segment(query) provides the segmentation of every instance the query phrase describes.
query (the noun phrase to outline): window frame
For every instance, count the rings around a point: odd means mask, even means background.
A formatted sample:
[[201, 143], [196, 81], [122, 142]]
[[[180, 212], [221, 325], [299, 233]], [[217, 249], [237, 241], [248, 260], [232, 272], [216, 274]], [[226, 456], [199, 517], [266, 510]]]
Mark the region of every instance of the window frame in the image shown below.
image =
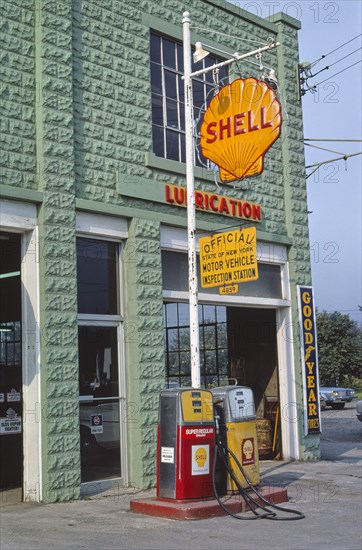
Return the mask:
[[[200, 335], [201, 385], [206, 388], [213, 387], [208, 385], [207, 378], [216, 378], [217, 382], [215, 387], [222, 385], [222, 383], [228, 380], [227, 369], [227, 361], [226, 364], [226, 369], [223, 373], [219, 357], [221, 351], [228, 353], [228, 347], [227, 338], [225, 347], [219, 346], [218, 329], [219, 324], [227, 327], [226, 306], [221, 306], [217, 304], [199, 304], [199, 310], [201, 320], [199, 324]], [[190, 335], [190, 323], [186, 324], [180, 324], [179, 308], [182, 304], [188, 307], [188, 304], [182, 301], [172, 301], [164, 300], [163, 306], [164, 316], [164, 335], [165, 357], [165, 368], [166, 386], [171, 382], [175, 382], [177, 377], [180, 387], [182, 384], [182, 379], [186, 380], [186, 385], [191, 386], [191, 368], [185, 375], [181, 371], [182, 365], [181, 354], [190, 354], [190, 347], [186, 348], [181, 348], [180, 337], [180, 329], [187, 330]], [[168, 325], [167, 306], [172, 304], [176, 305], [177, 311], [177, 324]], [[206, 347], [205, 336], [205, 327], [213, 327], [215, 336], [213, 340], [215, 347]], [[170, 374], [170, 356], [171, 352], [177, 354], [178, 360], [178, 374]], [[206, 372], [206, 359], [207, 353], [214, 353], [215, 357], [215, 370], [211, 372]], [[170, 349], [169, 338], [170, 331], [177, 331], [177, 338], [178, 342], [177, 349]], [[214, 320], [205, 320], [204, 307], [214, 307]], [[220, 306], [225, 308], [225, 321], [218, 321], [217, 310]]]
[[[158, 158], [171, 161], [186, 163], [185, 144], [184, 94], [182, 77], [183, 73], [183, 46], [182, 41], [150, 28], [150, 70], [151, 92], [152, 130], [152, 152]], [[193, 78], [193, 101], [194, 117], [196, 121], [195, 111], [202, 108], [210, 98], [213, 91], [212, 74], [210, 72]], [[173, 42], [175, 67], [165, 65], [163, 44], [165, 40]], [[177, 127], [168, 124], [168, 101], [176, 101], [177, 119]], [[176, 75], [175, 85], [176, 99], [167, 95], [166, 77], [169, 72]], [[224, 60], [215, 54], [211, 54], [198, 63], [198, 68], [204, 68]], [[177, 134], [177, 155], [172, 155], [168, 148], [168, 135], [171, 131]], [[154, 67], [159, 67], [161, 74], [161, 79], [160, 83], [161, 93], [154, 92], [153, 71]], [[154, 97], [162, 102], [160, 110], [162, 114], [162, 124], [155, 123]], [[202, 151], [198, 151], [195, 155], [195, 165], [202, 168], [209, 165], [209, 161], [203, 157], [203, 164], [200, 159]], [[153, 51], [152, 42], [155, 38], [159, 40], [158, 50], [159, 56], [156, 61], [152, 55]], [[195, 101], [195, 85], [202, 86], [202, 101]], [[159, 150], [156, 144], [156, 131], [162, 134], [162, 142]], [[225, 67], [225, 74], [222, 78], [227, 78], [227, 70]]]
[[[81, 482], [82, 494], [87, 494], [87, 487], [96, 484], [104, 484], [120, 483], [125, 486], [128, 481], [128, 456], [126, 422], [126, 401], [125, 368], [124, 317], [123, 274], [123, 264], [122, 260], [123, 248], [123, 242], [112, 234], [112, 235], [83, 231], [77, 233], [77, 238], [110, 242], [115, 243], [117, 250], [117, 259], [116, 280], [118, 308], [118, 314], [105, 314], [77, 313], [77, 326], [94, 326], [108, 328], [116, 328], [117, 334], [118, 385], [118, 396], [93, 398], [93, 396], [79, 394], [79, 404], [91, 401], [96, 404], [97, 402], [114, 400], [118, 399], [119, 404], [120, 466], [120, 475], [102, 480]], [[101, 220], [103, 231], [105, 226], [106, 220]]]

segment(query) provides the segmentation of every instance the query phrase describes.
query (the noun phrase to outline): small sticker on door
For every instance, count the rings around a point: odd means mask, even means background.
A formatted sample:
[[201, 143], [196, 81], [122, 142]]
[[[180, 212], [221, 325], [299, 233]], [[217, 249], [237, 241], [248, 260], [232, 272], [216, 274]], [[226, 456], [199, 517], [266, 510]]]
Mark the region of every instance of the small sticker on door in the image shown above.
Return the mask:
[[95, 415], [91, 415], [91, 433], [94, 434], [98, 434], [103, 433], [103, 415], [99, 414]]
[[10, 392], [7, 393], [7, 402], [20, 402], [21, 400], [21, 394], [16, 389], [12, 388]]

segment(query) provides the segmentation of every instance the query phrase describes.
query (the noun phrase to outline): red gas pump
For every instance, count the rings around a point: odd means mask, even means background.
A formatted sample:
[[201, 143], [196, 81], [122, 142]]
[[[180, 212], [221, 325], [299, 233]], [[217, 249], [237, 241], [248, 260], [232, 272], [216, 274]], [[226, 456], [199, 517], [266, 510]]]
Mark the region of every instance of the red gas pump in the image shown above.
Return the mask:
[[212, 393], [206, 390], [185, 388], [175, 388], [160, 392], [159, 412], [157, 464], [157, 494], [159, 498], [183, 500], [208, 498], [213, 496], [212, 478], [212, 470], [214, 455], [214, 426]]

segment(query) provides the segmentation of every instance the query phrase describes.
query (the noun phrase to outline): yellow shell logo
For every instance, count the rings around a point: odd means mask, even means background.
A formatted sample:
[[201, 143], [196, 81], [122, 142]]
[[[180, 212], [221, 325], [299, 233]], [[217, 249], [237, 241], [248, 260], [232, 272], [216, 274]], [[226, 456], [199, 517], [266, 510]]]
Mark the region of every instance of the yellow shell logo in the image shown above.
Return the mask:
[[229, 182], [247, 177], [259, 175], [263, 170], [265, 153], [280, 135], [281, 127], [281, 106], [273, 90], [264, 82], [259, 81], [253, 78], [238, 79], [222, 88], [218, 94], [212, 98], [204, 116], [200, 131], [200, 142], [202, 154], [219, 167], [220, 181]]
[[247, 460], [250, 460], [252, 457], [253, 451], [254, 449], [252, 441], [249, 439], [247, 439], [244, 443], [243, 447], [243, 451]]
[[199, 468], [205, 467], [204, 466], [207, 459], [207, 453], [205, 449], [203, 448], [198, 448], [195, 453], [195, 460], [197, 463]]

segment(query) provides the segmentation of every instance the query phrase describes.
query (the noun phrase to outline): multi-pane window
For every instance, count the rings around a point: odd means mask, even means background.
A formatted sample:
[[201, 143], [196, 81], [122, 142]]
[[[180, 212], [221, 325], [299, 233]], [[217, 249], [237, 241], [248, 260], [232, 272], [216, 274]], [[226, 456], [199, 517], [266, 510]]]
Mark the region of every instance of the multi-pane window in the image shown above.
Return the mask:
[[[184, 105], [184, 82], [182, 78], [184, 72], [183, 63], [183, 48], [181, 43], [151, 32], [150, 41], [151, 70], [152, 108], [153, 150], [156, 156], [185, 163], [185, 128]], [[212, 71], [193, 79], [193, 89], [194, 121], [198, 120], [200, 116], [200, 111], [211, 98], [215, 90]], [[192, 64], [192, 71], [211, 66], [220, 61], [214, 56], [210, 55], [196, 64]], [[219, 80], [225, 79], [227, 73], [225, 68], [221, 68], [219, 74]], [[201, 165], [199, 155], [196, 155], [196, 164]], [[201, 159], [205, 164], [207, 159]]]
[[7, 322], [1, 322], [0, 327], [0, 366], [21, 366], [21, 346], [22, 342], [21, 335], [21, 321], [9, 321]]
[[[215, 387], [227, 383], [228, 363], [227, 323], [225, 306], [205, 305], [199, 305], [200, 362], [201, 378], [201, 385], [206, 388]], [[171, 385], [191, 386], [190, 328], [189, 311], [189, 305], [185, 303], [164, 303], [164, 334], [167, 384]]]

